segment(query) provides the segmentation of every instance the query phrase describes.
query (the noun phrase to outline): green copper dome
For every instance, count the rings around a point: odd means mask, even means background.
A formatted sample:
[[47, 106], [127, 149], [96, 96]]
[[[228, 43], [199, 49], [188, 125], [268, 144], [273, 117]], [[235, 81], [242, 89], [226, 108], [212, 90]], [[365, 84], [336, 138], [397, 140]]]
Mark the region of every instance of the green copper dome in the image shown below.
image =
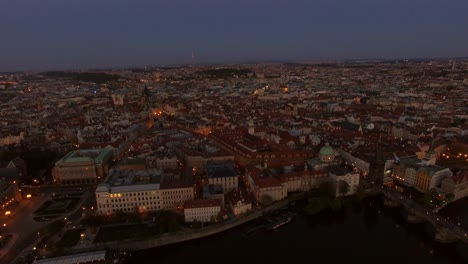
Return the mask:
[[320, 150], [320, 155], [325, 156], [329, 156], [334, 155], [335, 151], [334, 150], [331, 146], [325, 145], [327, 146], [323, 146]]

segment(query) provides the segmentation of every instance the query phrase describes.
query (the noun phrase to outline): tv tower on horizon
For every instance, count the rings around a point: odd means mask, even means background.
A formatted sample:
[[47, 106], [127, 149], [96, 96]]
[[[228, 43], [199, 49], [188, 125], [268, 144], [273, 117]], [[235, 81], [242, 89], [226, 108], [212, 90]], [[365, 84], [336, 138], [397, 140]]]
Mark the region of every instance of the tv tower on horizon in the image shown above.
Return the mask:
[[192, 61], [192, 66], [194, 64], [195, 56], [195, 54], [193, 50], [192, 51], [191, 57]]

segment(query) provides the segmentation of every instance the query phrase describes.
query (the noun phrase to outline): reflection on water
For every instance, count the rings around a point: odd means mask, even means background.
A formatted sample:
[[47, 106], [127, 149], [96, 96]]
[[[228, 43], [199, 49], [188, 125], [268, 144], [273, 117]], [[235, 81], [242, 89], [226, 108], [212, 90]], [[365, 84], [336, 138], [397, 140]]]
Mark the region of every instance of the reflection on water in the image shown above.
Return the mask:
[[[314, 261], [322, 260], [331, 263], [349, 262], [354, 263], [369, 263], [373, 262], [386, 263], [392, 262], [413, 263], [465, 263], [456, 248], [456, 244], [441, 244], [433, 241], [431, 235], [427, 232], [425, 224], [409, 224], [402, 218], [400, 208], [384, 208], [380, 197], [375, 197], [361, 202], [361, 205], [353, 205], [342, 209], [337, 212], [325, 211], [318, 215], [310, 216], [299, 214], [294, 221], [274, 232], [262, 231], [247, 237], [243, 236], [246, 231], [253, 228], [257, 223], [250, 223], [232, 230], [206, 238], [147, 250], [134, 253], [129, 263], [185, 263], [197, 260], [210, 262], [235, 261], [243, 262], [278, 263], [307, 260]], [[301, 204], [297, 204], [292, 210], [300, 212]]]

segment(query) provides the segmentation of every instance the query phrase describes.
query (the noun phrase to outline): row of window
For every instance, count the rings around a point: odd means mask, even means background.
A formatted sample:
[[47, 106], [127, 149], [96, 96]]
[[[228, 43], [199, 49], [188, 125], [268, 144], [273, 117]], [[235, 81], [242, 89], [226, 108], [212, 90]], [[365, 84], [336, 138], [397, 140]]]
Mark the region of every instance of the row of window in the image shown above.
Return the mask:
[[233, 176], [229, 177], [217, 177], [209, 178], [212, 180], [221, 181], [225, 180], [226, 181], [236, 181], [238, 178], [238, 176]]
[[60, 180], [60, 183], [64, 185], [74, 185], [87, 184], [91, 184], [96, 183], [96, 179], [94, 178], [89, 178], [85, 179], [74, 179], [70, 180], [66, 179], [64, 180]]
[[159, 200], [159, 196], [157, 197], [149, 197], [149, 200], [148, 197], [129, 198], [117, 199], [111, 199], [110, 201], [111, 203], [118, 202], [136, 201], [153, 200], [157, 199], [158, 200]]
[[112, 204], [108, 204], [98, 203], [98, 209], [107, 208], [126, 208], [128, 207], [133, 208], [137, 206], [147, 206], [149, 207], [160, 208], [161, 202], [163, 206], [169, 207], [174, 206], [174, 205], [183, 203], [185, 201], [180, 200], [178, 201], [173, 201], [153, 202], [133, 203]]
[[195, 208], [185, 209], [189, 212], [187, 213], [197, 214], [201, 214], [206, 213], [215, 212], [220, 210], [220, 207], [203, 207], [201, 208]]
[[[105, 207], [113, 207], [111, 208], [118, 207], [129, 207], [139, 206], [154, 205], [158, 205], [160, 204], [159, 200], [156, 204], [156, 202], [136, 203], [122, 204], [110, 204], [107, 205], [105, 204], [101, 206]], [[166, 202], [162, 203], [165, 204], [166, 204]]]
[[[118, 193], [113, 193], [109, 194], [110, 199], [111, 198], [120, 197], [132, 197], [154, 195], [158, 195], [160, 194], [161, 191], [154, 191], [146, 192], [148, 191], [144, 192], [138, 192]], [[181, 189], [177, 190], [167, 191], [162, 191], [162, 193], [163, 195], [170, 194], [177, 194], [190, 193], [194, 190], [190, 189]], [[98, 196], [99, 199], [101, 197], [99, 193]], [[108, 193], [104, 196], [107, 197]], [[159, 196], [158, 197], [157, 199], [159, 199]]]
[[[148, 197], [139, 197], [129, 198], [115, 199], [111, 199], [110, 201], [111, 203], [118, 202], [137, 201], [159, 200], [161, 198], [158, 196], [152, 196]], [[178, 199], [182, 199], [186, 198], [187, 199], [192, 197], [194, 196], [190, 195], [186, 194], [187, 195], [178, 195], [164, 196], [164, 199], [170, 199], [168, 200]]]
[[[123, 208], [119, 209], [112, 209], [112, 212], [135, 212], [136, 210], [136, 208]], [[144, 209], [150, 210], [154, 210], [161, 209], [161, 207], [159, 206], [150, 206]]]

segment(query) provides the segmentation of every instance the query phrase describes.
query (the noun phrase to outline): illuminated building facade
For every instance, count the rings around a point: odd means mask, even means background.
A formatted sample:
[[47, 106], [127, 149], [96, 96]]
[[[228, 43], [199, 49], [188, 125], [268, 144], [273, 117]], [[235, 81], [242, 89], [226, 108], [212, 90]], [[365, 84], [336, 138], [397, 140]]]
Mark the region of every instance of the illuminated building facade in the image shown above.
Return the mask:
[[112, 160], [113, 152], [113, 148], [105, 148], [107, 149], [91, 150], [81, 150], [73, 151], [69, 153], [57, 162], [52, 170], [52, 175], [55, 183], [66, 185], [74, 185], [95, 184], [101, 180], [108, 172], [110, 164]]
[[144, 170], [132, 171], [126, 170], [112, 169], [104, 182], [98, 185], [95, 192], [97, 204], [97, 214], [111, 214], [117, 212], [129, 213], [134, 212], [139, 212], [154, 211], [166, 209], [175, 209], [183, 205], [185, 201], [190, 201], [194, 199], [194, 191], [193, 184], [189, 181], [174, 175], [168, 173], [164, 174], [162, 170], [153, 168]]

